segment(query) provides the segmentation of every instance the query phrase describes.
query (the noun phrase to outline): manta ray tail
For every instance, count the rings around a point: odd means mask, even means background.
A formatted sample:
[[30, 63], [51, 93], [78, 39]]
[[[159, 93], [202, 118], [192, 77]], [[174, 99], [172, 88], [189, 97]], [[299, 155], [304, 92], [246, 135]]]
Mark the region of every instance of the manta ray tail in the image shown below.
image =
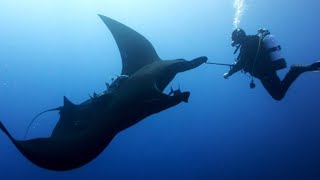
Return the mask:
[[24, 138], [25, 140], [28, 133], [31, 126], [35, 120], [36, 119], [41, 115], [47, 112], [61, 110], [62, 108], [63, 107], [59, 107], [55, 108], [43, 111], [44, 112], [41, 112], [30, 121], [32, 122], [30, 122], [26, 132], [24, 136]]

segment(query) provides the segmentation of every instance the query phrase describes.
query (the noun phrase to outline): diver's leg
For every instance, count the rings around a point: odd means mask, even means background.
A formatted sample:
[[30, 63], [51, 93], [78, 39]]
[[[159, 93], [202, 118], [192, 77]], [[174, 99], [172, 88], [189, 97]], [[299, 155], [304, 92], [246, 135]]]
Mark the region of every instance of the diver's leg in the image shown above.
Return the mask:
[[280, 100], [284, 97], [285, 93], [283, 90], [281, 81], [280, 80], [280, 79], [276, 73], [277, 72], [273, 72], [273, 73], [266, 75], [260, 79], [260, 80], [264, 87], [268, 92], [274, 99], [279, 101]]
[[316, 70], [310, 67], [312, 66], [298, 65], [292, 65], [288, 73], [285, 76], [281, 83], [282, 89], [282, 90], [284, 93], [285, 94], [294, 81], [303, 73], [309, 71]]
[[320, 61], [316, 61], [315, 63], [308, 65], [292, 65], [289, 71], [285, 76], [283, 80], [281, 82], [275, 71], [271, 74], [267, 75], [260, 79], [262, 83], [265, 88], [273, 98], [277, 100], [281, 100], [285, 95], [289, 88], [292, 84], [302, 73], [310, 71], [319, 71], [320, 69]]

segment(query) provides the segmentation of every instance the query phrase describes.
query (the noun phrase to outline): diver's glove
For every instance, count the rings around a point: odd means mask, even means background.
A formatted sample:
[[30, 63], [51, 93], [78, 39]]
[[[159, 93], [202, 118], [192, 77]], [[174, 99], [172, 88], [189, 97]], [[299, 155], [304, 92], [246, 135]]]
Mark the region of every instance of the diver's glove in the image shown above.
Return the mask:
[[223, 77], [226, 79], [228, 79], [229, 75], [230, 76], [229, 72], [225, 72], [227, 73], [224, 73]]

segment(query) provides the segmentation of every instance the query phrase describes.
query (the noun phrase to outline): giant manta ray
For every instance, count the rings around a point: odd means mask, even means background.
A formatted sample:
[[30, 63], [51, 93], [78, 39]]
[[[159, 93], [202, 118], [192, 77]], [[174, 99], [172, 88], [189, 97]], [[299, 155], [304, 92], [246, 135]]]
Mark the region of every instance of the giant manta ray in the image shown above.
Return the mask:
[[64, 96], [64, 105], [55, 109], [60, 111], [60, 118], [55, 127], [50, 137], [46, 138], [38, 138], [26, 140], [17, 140], [11, 135], [0, 121], [0, 129], [7, 135], [17, 148], [25, 157], [38, 166], [47, 169], [60, 171], [69, 170], [83, 166], [98, 156], [107, 146], [117, 133], [137, 123], [143, 119], [149, 116], [174, 106], [182, 102], [188, 102], [190, 92], [182, 92], [179, 90], [171, 91], [174, 93], [164, 94], [163, 91], [166, 87], [173, 79], [177, 73], [186, 71], [197, 67], [207, 61], [207, 58], [203, 56], [189, 61], [183, 59], [169, 60], [161, 60], [152, 45], [146, 38], [130, 28], [114, 20], [100, 14], [99, 16], [110, 30], [119, 48], [122, 60], [122, 74], [121, 78], [114, 80], [107, 90], [99, 95], [95, 94], [92, 98], [78, 105], [74, 104]]

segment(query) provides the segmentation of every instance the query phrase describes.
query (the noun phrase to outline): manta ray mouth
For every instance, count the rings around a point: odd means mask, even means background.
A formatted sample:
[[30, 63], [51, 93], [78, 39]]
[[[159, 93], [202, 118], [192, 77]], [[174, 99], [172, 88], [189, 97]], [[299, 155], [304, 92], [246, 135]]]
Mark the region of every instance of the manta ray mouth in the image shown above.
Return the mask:
[[182, 92], [181, 91], [180, 89], [173, 90], [171, 87], [171, 91], [166, 95], [171, 96], [177, 98], [184, 102], [188, 102], [189, 96], [190, 96], [190, 92], [186, 91]]
[[155, 88], [158, 89], [156, 90], [169, 98], [175, 98], [179, 100], [184, 102], [188, 102], [189, 97], [191, 92], [187, 91], [182, 92], [180, 88], [179, 86], [179, 88], [174, 90], [171, 86], [170, 91], [169, 93], [165, 93], [164, 90], [160, 90], [158, 87], [157, 83], [155, 83]]

